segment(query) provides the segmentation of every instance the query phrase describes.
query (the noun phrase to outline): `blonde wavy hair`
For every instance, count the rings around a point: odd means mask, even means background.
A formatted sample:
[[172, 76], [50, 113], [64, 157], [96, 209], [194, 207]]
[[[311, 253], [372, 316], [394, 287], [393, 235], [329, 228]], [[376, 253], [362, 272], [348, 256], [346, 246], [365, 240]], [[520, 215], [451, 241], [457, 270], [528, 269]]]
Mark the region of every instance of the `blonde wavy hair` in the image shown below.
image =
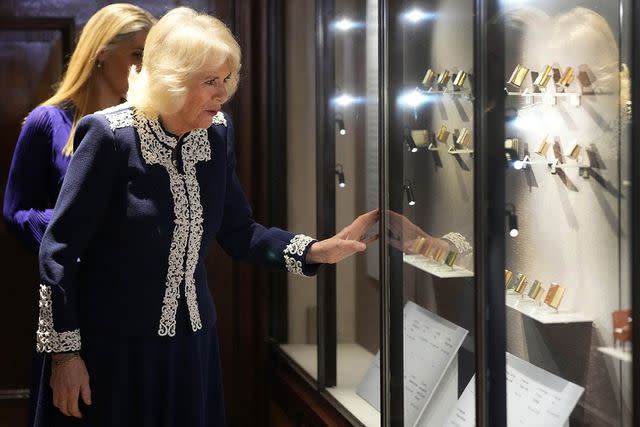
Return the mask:
[[542, 40], [535, 47], [535, 52], [525, 52], [525, 56], [539, 52], [548, 56], [548, 48], [542, 49], [543, 46], [553, 46], [560, 51], [573, 49], [577, 46], [589, 46], [588, 52], [591, 56], [582, 58], [596, 78], [595, 84], [599, 90], [614, 92], [619, 89], [619, 103], [622, 108], [626, 108], [629, 104], [631, 97], [631, 81], [627, 65], [619, 63], [619, 48], [617, 39], [605, 18], [593, 10], [582, 7], [577, 7], [556, 16], [550, 16], [541, 10], [533, 7], [515, 7], [505, 15], [507, 26], [522, 31], [529, 40]]
[[56, 105], [71, 102], [75, 108], [71, 132], [66, 144], [62, 151], [63, 155], [69, 156], [73, 155], [73, 138], [77, 124], [82, 117], [91, 113], [92, 99], [94, 95], [95, 75], [97, 57], [103, 52], [113, 48], [138, 32], [142, 30], [148, 31], [156, 21], [155, 17], [143, 9], [134, 5], [122, 3], [107, 5], [95, 13], [88, 21], [82, 30], [75, 48], [61, 82], [57, 85], [57, 89], [53, 96], [46, 100], [40, 105]]
[[140, 72], [133, 67], [130, 72], [127, 99], [130, 103], [149, 117], [156, 117], [161, 114], [171, 114], [181, 109], [186, 99], [190, 80], [206, 66], [218, 67], [227, 62], [232, 73], [225, 83], [229, 99], [234, 94], [238, 86], [241, 63], [241, 49], [234, 36], [222, 21], [206, 14], [200, 13], [186, 7], [180, 7], [172, 10], [162, 17], [149, 33], [145, 42], [144, 55]]

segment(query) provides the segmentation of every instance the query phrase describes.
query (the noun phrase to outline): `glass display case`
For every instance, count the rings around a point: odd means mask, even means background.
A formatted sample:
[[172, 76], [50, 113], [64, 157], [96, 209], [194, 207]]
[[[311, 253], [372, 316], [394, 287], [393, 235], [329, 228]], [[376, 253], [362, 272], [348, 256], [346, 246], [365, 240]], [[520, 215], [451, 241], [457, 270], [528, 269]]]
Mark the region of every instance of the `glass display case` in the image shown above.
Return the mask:
[[[517, 218], [517, 236], [506, 238], [505, 257], [507, 384], [507, 420], [514, 425], [532, 425], [516, 421], [529, 415], [527, 399], [535, 397], [543, 425], [549, 425], [559, 416], [573, 426], [611, 425], [632, 426], [631, 381], [631, 277], [629, 273], [630, 252], [631, 146], [630, 132], [631, 112], [629, 63], [630, 1], [566, 0], [539, 0], [523, 2], [502, 2], [499, 13], [504, 25], [504, 68], [502, 72], [505, 88], [505, 147], [510, 157], [505, 174], [505, 204], [508, 218]], [[556, 400], [556, 411], [547, 410], [547, 400]], [[519, 396], [514, 391], [528, 382], [526, 393]], [[563, 389], [552, 389], [551, 383], [563, 385]], [[528, 387], [534, 385], [544, 391], [536, 392]]]
[[[475, 374], [475, 311], [476, 291], [474, 276], [474, 211], [475, 89], [473, 84], [474, 68], [474, 2], [470, 0], [452, 0], [438, 3], [430, 2], [389, 2], [387, 10], [387, 68], [386, 83], [388, 96], [385, 107], [388, 119], [386, 130], [382, 168], [386, 181], [384, 253], [388, 263], [390, 348], [389, 363], [389, 401], [390, 421], [402, 419], [405, 426], [445, 425], [461, 390]], [[393, 381], [394, 377], [403, 378], [402, 383]]]
[[[317, 278], [312, 313], [305, 318], [289, 316], [289, 331], [306, 321], [308, 341], [281, 343], [280, 350], [352, 424], [371, 426], [631, 426], [640, 423], [633, 409], [638, 403], [639, 370], [632, 351], [638, 341], [631, 322], [640, 308], [632, 283], [638, 283], [638, 203], [631, 190], [640, 184], [634, 161], [640, 160], [638, 124], [632, 118], [633, 79], [637, 48], [639, 5], [630, 0], [429, 0], [399, 1], [316, 0], [314, 14], [315, 38], [315, 172], [317, 225], [317, 238], [329, 238], [363, 211], [381, 209], [379, 241], [363, 254], [337, 266], [322, 266]], [[300, 306], [290, 291], [288, 307]], [[308, 285], [290, 283], [290, 289]]]
[[[311, 44], [290, 46], [291, 67], [289, 83], [293, 86], [288, 117], [294, 121], [289, 127], [289, 158], [296, 158], [291, 175], [289, 199], [294, 201], [289, 211], [289, 228], [308, 230], [299, 220], [315, 221], [317, 239], [328, 238], [349, 224], [361, 213], [378, 208], [378, 117], [379, 113], [378, 48], [378, 2], [338, 1], [330, 2], [301, 2], [290, 5], [290, 39], [316, 34]], [[318, 273], [314, 288], [309, 279], [290, 277], [289, 285], [288, 312], [288, 335], [280, 347], [281, 352], [299, 368], [309, 381], [315, 382], [354, 424], [380, 425], [380, 412], [358, 395], [357, 388], [374, 362], [375, 354], [380, 348], [380, 301], [379, 260], [377, 244], [373, 244], [366, 255], [350, 258], [336, 265], [324, 265]], [[311, 104], [315, 106], [315, 120], [297, 120]], [[316, 75], [315, 85], [308, 80], [300, 81], [306, 75]], [[307, 63], [311, 58], [316, 65], [311, 70]], [[308, 186], [315, 181], [315, 196]], [[312, 204], [316, 212], [306, 212]]]

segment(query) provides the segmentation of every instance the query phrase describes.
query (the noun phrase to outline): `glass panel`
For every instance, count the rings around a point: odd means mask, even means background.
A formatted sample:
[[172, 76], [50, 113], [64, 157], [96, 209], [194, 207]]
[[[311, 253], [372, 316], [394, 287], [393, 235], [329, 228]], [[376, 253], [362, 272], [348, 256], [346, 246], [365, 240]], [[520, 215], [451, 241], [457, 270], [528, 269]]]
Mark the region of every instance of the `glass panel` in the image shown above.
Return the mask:
[[[316, 236], [316, 184], [315, 167], [316, 157], [315, 108], [309, 108], [315, 98], [315, 86], [309, 76], [315, 76], [315, 33], [308, 30], [315, 27], [315, 8], [312, 1], [286, 2], [285, 14], [285, 68], [287, 93], [285, 102], [287, 118], [286, 122], [287, 148], [287, 206], [288, 229], [294, 231]], [[316, 280], [288, 274], [287, 299], [281, 302], [287, 307], [271, 307], [274, 311], [286, 310], [287, 328], [286, 340], [281, 344], [281, 349], [313, 379], [317, 380], [317, 292]]]
[[[335, 151], [334, 165], [320, 165], [328, 172], [324, 178], [335, 185], [335, 226], [337, 231], [350, 224], [358, 215], [378, 207], [378, 16], [378, 1], [337, 0], [318, 2], [318, 9], [313, 2], [287, 2], [287, 23], [287, 92], [289, 155], [288, 171], [290, 229], [315, 229], [317, 205], [315, 192], [318, 170], [308, 166], [316, 164], [316, 144], [326, 147], [326, 154]], [[335, 303], [337, 343], [326, 343], [328, 348], [336, 344], [336, 378], [332, 384], [331, 373], [327, 373], [327, 392], [333, 397], [344, 414], [353, 421], [369, 426], [380, 426], [380, 412], [361, 396], [369, 386], [379, 391], [379, 372], [373, 358], [380, 347], [379, 314], [380, 295], [378, 245], [373, 243], [365, 254], [348, 258], [336, 266], [335, 282], [336, 292], [335, 300], [328, 299], [327, 314]], [[306, 279], [289, 277], [289, 342], [280, 347], [314, 379], [318, 381], [318, 311], [317, 288]], [[323, 46], [319, 46], [309, 28], [314, 28], [319, 17], [326, 24], [323, 30]], [[315, 76], [315, 83], [304, 76], [314, 75], [314, 70], [333, 66], [333, 72]], [[328, 112], [324, 123], [314, 123], [317, 116], [313, 106]], [[317, 99], [316, 85], [324, 89], [327, 105]], [[317, 127], [330, 130], [323, 140], [317, 140]], [[332, 52], [331, 56], [315, 57], [317, 49]], [[327, 223], [330, 218], [320, 218]]]
[[507, 226], [505, 275], [512, 279], [506, 283], [507, 357], [507, 417], [509, 426], [631, 426], [630, 346], [629, 219], [629, 115], [625, 112], [629, 82], [625, 64], [628, 60], [627, 39], [628, 27], [621, 14], [631, 3], [614, 0], [528, 0], [501, 2], [501, 14], [505, 24], [506, 150], [509, 166], [506, 170], [506, 210]]
[[475, 403], [472, 398], [465, 410], [466, 415], [456, 412], [456, 401], [469, 383], [473, 384], [475, 369], [474, 342], [474, 318], [475, 304], [473, 239], [474, 235], [474, 119], [473, 56], [474, 0], [389, 2], [389, 84], [390, 100], [388, 158], [389, 228], [388, 233], [392, 290], [402, 287], [402, 297], [392, 301], [397, 311], [402, 310], [402, 348], [390, 348], [395, 355], [402, 354], [403, 378], [403, 417], [405, 426], [445, 426], [450, 417], [475, 416]]
[[[336, 170], [335, 180], [336, 190], [336, 231], [340, 230], [351, 223], [355, 217], [378, 206], [378, 166], [377, 162], [378, 142], [378, 34], [377, 27], [378, 1], [336, 0], [334, 14], [327, 29], [333, 36], [335, 43], [335, 85], [328, 100], [335, 115], [335, 130], [334, 135]], [[380, 299], [378, 245], [371, 245], [365, 254], [348, 258], [336, 266], [337, 363], [336, 386], [327, 389], [358, 421], [367, 426], [380, 426], [380, 413], [361, 396], [368, 387], [379, 390], [379, 381], [368, 382], [374, 377], [379, 377], [379, 369], [374, 363], [374, 356], [379, 348], [379, 309]]]

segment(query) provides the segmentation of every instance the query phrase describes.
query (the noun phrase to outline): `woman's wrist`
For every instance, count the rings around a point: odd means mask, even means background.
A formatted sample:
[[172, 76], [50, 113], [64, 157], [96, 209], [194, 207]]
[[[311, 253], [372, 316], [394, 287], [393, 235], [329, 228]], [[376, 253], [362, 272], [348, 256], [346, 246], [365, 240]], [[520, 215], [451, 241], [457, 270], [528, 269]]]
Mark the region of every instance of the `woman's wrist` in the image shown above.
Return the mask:
[[318, 242], [314, 242], [309, 248], [306, 253], [305, 262], [308, 264], [319, 264], [323, 263], [321, 258], [318, 252], [319, 252]]
[[58, 368], [64, 365], [68, 362], [72, 360], [80, 357], [79, 352], [72, 352], [70, 353], [58, 353], [52, 354], [52, 365], [54, 368]]

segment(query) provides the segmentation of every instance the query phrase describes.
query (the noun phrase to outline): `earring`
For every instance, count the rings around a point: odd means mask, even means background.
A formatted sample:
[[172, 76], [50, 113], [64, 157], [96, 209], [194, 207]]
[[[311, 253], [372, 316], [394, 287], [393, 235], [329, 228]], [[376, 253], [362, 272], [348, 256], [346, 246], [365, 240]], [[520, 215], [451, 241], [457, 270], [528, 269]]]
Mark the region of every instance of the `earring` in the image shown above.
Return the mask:
[[97, 63], [97, 67], [98, 69], [102, 68], [102, 66], [101, 62], [98, 61]]

